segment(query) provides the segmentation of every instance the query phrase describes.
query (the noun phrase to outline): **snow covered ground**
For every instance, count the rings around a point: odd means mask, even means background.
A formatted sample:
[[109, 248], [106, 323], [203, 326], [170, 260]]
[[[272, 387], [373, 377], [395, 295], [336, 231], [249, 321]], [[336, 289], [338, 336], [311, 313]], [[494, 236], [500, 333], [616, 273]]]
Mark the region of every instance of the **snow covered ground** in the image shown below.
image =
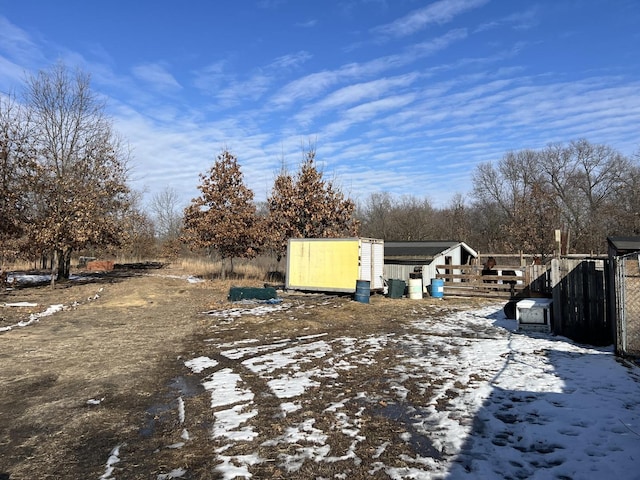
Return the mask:
[[[216, 356], [198, 355], [185, 361], [185, 366], [203, 377], [202, 384], [210, 396], [213, 424], [210, 431], [217, 472], [226, 479], [252, 478], [252, 467], [275, 462], [286, 478], [351, 478], [350, 465], [375, 478], [408, 479], [523, 478], [590, 479], [599, 478], [640, 479], [640, 368], [616, 359], [611, 350], [577, 345], [561, 337], [516, 332], [515, 321], [505, 319], [499, 305], [466, 312], [451, 312], [443, 318], [417, 320], [406, 333], [334, 338], [323, 334], [269, 341], [259, 337], [231, 343], [206, 342], [207, 351], [216, 350]], [[383, 367], [385, 378], [355, 388], [344, 388], [349, 372]], [[382, 438], [367, 438], [367, 424], [375, 414], [398, 424], [398, 430]], [[187, 449], [192, 438], [184, 423], [189, 416], [188, 402], [177, 398], [181, 427], [176, 431], [177, 441], [170, 448]], [[234, 328], [233, 323], [252, 309], [237, 308], [210, 313], [221, 330]], [[177, 464], [158, 476], [158, 480], [188, 477], [188, 470]], [[333, 475], [302, 476], [311, 466], [334, 465]], [[270, 310], [281, 312], [291, 306], [286, 304], [260, 306], [260, 315], [269, 315]], [[118, 460], [115, 448], [107, 463], [104, 479], [108, 479]], [[274, 419], [268, 430], [257, 420], [266, 416]], [[411, 447], [395, 458], [394, 444]], [[377, 356], [381, 350], [397, 352], [393, 358]], [[366, 458], [363, 454], [365, 442], [369, 449]]]

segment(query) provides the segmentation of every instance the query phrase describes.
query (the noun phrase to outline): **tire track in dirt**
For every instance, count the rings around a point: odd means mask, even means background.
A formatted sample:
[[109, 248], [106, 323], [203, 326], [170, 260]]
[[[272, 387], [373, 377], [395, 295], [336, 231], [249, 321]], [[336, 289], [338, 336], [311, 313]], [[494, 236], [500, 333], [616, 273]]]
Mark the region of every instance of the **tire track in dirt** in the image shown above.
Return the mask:
[[[214, 405], [209, 411], [215, 412], [240, 405], [259, 404], [256, 415], [251, 418], [252, 424], [277, 426], [287, 414], [282, 408], [282, 399], [274, 390], [269, 383], [278, 371], [288, 371], [287, 366], [270, 365], [266, 367], [270, 373], [264, 376], [264, 365], [260, 366], [269, 355], [286, 357], [287, 351], [295, 351], [295, 349], [313, 346], [315, 340], [288, 339], [272, 343], [254, 344], [247, 348], [231, 348], [206, 352], [206, 357], [215, 362], [215, 366], [206, 368], [206, 372], [199, 376], [199, 382], [204, 388], [203, 394], [208, 395], [210, 403]], [[217, 392], [206, 387], [208, 382], [217, 375], [222, 373], [228, 379], [239, 379], [237, 387], [246, 394], [235, 400], [231, 398], [225, 402], [224, 392]], [[250, 392], [252, 398], [248, 399], [246, 392]], [[253, 399], [260, 399], [256, 403]], [[257, 438], [264, 435], [259, 434]]]
[[[248, 451], [256, 452], [260, 450], [260, 458], [277, 459], [282, 453], [284, 448], [298, 448], [294, 445], [287, 447], [277, 443], [270, 444], [266, 441], [286, 430], [293, 420], [287, 419], [287, 413], [282, 407], [283, 398], [269, 384], [278, 372], [289, 372], [290, 363], [298, 363], [295, 356], [302, 356], [318, 347], [318, 341], [316, 337], [278, 340], [273, 343], [252, 344], [248, 347], [226, 348], [217, 348], [205, 353], [207, 359], [216, 365], [206, 369], [206, 373], [200, 377], [200, 383], [205, 386], [211, 406], [207, 412], [213, 412], [214, 419], [206, 439], [200, 439], [211, 447], [191, 445], [187, 441], [184, 448], [200, 450], [204, 448], [211, 453], [210, 461], [218, 468], [224, 469], [234, 464], [242, 465]], [[206, 388], [208, 382], [215, 384], [214, 378], [221, 375], [235, 383], [235, 388], [242, 392], [238, 398], [225, 401], [224, 392], [218, 397], [215, 391]], [[271, 461], [254, 466], [254, 471], [261, 472], [267, 477], [278, 476], [275, 464]], [[249, 414], [245, 421], [235, 424], [233, 429], [225, 430], [228, 417], [225, 417], [232, 409], [239, 419], [244, 414]], [[276, 357], [288, 359], [284, 366], [271, 361]], [[195, 402], [187, 401], [185, 405], [188, 417], [189, 405]], [[244, 432], [247, 438], [242, 438]], [[251, 394], [249, 399], [247, 392]]]
[[[256, 420], [261, 419], [280, 418], [283, 413], [280, 405], [280, 401], [269, 385], [267, 381], [247, 367], [243, 363], [246, 359], [257, 358], [260, 356], [249, 356], [238, 359], [229, 358], [222, 353], [219, 353], [208, 356], [219, 364], [211, 370], [205, 379], [211, 377], [211, 374], [225, 369], [229, 369], [233, 372], [239, 375], [242, 381], [252, 393], [256, 397], [260, 398], [258, 413]], [[210, 391], [209, 393], [213, 398], [214, 392]], [[229, 404], [224, 407], [228, 408], [234, 404]]]

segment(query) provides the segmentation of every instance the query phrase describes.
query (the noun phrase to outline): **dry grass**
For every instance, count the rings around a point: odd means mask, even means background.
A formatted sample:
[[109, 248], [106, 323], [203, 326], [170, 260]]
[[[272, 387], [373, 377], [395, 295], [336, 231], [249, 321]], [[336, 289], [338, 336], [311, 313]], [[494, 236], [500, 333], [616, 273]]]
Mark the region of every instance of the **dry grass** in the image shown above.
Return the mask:
[[0, 270], [5, 271], [25, 271], [33, 269], [39, 266], [32, 261], [21, 260], [19, 259], [15, 259], [11, 261], [5, 261], [0, 264]]
[[[222, 263], [221, 259], [202, 257], [183, 257], [168, 262], [164, 259], [137, 258], [121, 256], [100, 256], [97, 260], [111, 260], [118, 264], [130, 264], [152, 262], [167, 264], [196, 276], [207, 279], [221, 279]], [[225, 277], [231, 280], [258, 280], [262, 281], [266, 279], [270, 271], [278, 270], [284, 273], [285, 266], [282, 262], [279, 266], [273, 257], [263, 256], [252, 259], [233, 259], [233, 271], [231, 271], [231, 264], [230, 260], [225, 261], [226, 268]], [[9, 261], [0, 262], [0, 270], [7, 271], [20, 271], [41, 270], [39, 261], [13, 259]], [[79, 268], [79, 257], [72, 259], [72, 269]]]
[[[268, 272], [274, 267], [275, 262], [266, 257], [261, 257], [256, 259], [246, 260], [234, 260], [233, 265], [233, 271], [231, 271], [231, 266], [228, 260], [225, 263], [225, 278], [232, 281], [247, 280], [255, 280], [264, 281], [267, 277]], [[222, 270], [222, 261], [205, 258], [181, 258], [174, 263], [181, 269], [199, 277], [209, 279], [220, 279]]]

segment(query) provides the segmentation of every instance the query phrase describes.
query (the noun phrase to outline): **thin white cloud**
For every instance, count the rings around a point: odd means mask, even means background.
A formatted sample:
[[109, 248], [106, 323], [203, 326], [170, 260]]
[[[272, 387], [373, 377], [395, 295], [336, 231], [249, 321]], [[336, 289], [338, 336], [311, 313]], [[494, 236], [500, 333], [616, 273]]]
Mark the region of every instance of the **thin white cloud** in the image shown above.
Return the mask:
[[161, 63], [147, 63], [145, 64], [138, 65], [132, 68], [132, 74], [138, 79], [151, 85], [155, 89], [160, 91], [175, 90], [179, 90], [183, 88], [171, 73], [170, 73], [165, 65]]
[[312, 28], [318, 24], [317, 19], [312, 19], [310, 20], [296, 23], [295, 26], [301, 28]]
[[344, 133], [355, 126], [370, 121], [374, 120], [380, 115], [387, 115], [391, 111], [401, 109], [412, 103], [415, 99], [415, 95], [411, 94], [392, 96], [358, 105], [346, 110], [340, 120], [329, 124], [322, 128], [321, 133], [321, 138], [331, 140], [336, 136]]
[[492, 21], [482, 24], [475, 29], [474, 33], [492, 29], [507, 25], [518, 30], [526, 30], [534, 27], [539, 23], [538, 14], [539, 10], [537, 6], [533, 6], [524, 11], [514, 13]]
[[411, 35], [431, 24], [443, 24], [452, 21], [454, 17], [469, 10], [482, 6], [490, 0], [439, 0], [425, 7], [413, 11], [407, 15], [390, 23], [376, 27], [372, 31], [373, 34], [385, 37], [392, 37], [397, 38]]
[[408, 58], [422, 58], [433, 54], [446, 48], [453, 43], [467, 38], [467, 30], [462, 28], [452, 30], [441, 36], [433, 39], [412, 45], [405, 54]]
[[262, 67], [258, 67], [242, 77], [231, 70], [232, 66], [225, 60], [218, 61], [194, 73], [194, 85], [207, 95], [217, 100], [217, 107], [228, 108], [239, 104], [247, 100], [255, 101], [261, 98], [281, 76], [286, 75], [295, 70], [312, 58], [311, 54], [305, 51], [300, 51], [295, 53], [283, 55]]
[[21, 83], [24, 78], [25, 69], [19, 65], [0, 55], [0, 90], [4, 93], [14, 93], [15, 88]]
[[379, 115], [384, 114], [386, 115], [389, 110], [397, 110], [405, 107], [415, 100], [415, 94], [406, 94], [404, 95], [400, 95], [392, 96], [358, 105], [347, 110], [346, 115], [351, 121], [362, 122], [372, 119]]
[[295, 80], [286, 85], [271, 99], [270, 103], [273, 107], [285, 108], [299, 100], [308, 100], [316, 97], [340, 82], [345, 81], [365, 79], [380, 74], [391, 69], [403, 67], [425, 57], [445, 49], [453, 43], [466, 38], [467, 34], [465, 29], [457, 29], [428, 41], [419, 43], [406, 48], [402, 53], [380, 57], [363, 63], [348, 63], [335, 70], [330, 70], [313, 73]]
[[421, 76], [417, 73], [413, 72], [408, 74], [360, 83], [349, 85], [335, 91], [328, 95], [318, 102], [311, 104], [304, 108], [302, 112], [296, 115], [295, 118], [298, 122], [307, 123], [327, 111], [344, 108], [367, 99], [375, 99], [380, 97], [393, 90], [406, 87], [414, 83]]
[[257, 100], [268, 90], [273, 81], [273, 77], [259, 73], [243, 81], [236, 81], [230, 82], [227, 86], [220, 89], [214, 93], [214, 97], [219, 101], [219, 106], [223, 108], [232, 107], [248, 100]]
[[283, 107], [288, 106], [298, 100], [315, 97], [338, 82], [341, 77], [341, 70], [336, 71], [326, 71], [316, 72], [295, 80], [286, 85], [271, 99], [271, 103], [277, 107]]
[[311, 59], [312, 55], [306, 51], [300, 51], [293, 54], [289, 54], [278, 57], [274, 61], [269, 64], [267, 68], [281, 69], [286, 68], [294, 68], [299, 66]]
[[41, 58], [39, 50], [29, 34], [24, 30], [13, 24], [5, 17], [0, 14], [0, 52], [7, 56], [15, 61], [23, 62], [35, 58]]
[[226, 71], [229, 63], [225, 60], [219, 60], [192, 72], [193, 78], [193, 85], [200, 90], [204, 92], [211, 91], [219, 87], [219, 86], [225, 79], [231, 77]]
[[114, 120], [116, 129], [127, 133], [135, 160], [132, 173], [132, 183], [134, 187], [150, 196], [168, 186], [175, 188], [180, 194], [181, 203], [186, 205], [190, 199], [198, 195], [199, 174], [207, 171], [213, 164], [218, 153], [224, 148], [228, 148], [237, 156], [247, 183], [261, 199], [267, 183], [273, 181], [274, 163], [264, 160], [277, 157], [265, 155], [265, 146], [277, 143], [270, 135], [255, 129], [249, 129], [235, 120], [215, 121], [197, 121], [187, 117], [179, 118], [172, 122], [160, 123], [157, 118], [143, 115], [138, 111], [125, 105], [120, 105], [115, 111]]

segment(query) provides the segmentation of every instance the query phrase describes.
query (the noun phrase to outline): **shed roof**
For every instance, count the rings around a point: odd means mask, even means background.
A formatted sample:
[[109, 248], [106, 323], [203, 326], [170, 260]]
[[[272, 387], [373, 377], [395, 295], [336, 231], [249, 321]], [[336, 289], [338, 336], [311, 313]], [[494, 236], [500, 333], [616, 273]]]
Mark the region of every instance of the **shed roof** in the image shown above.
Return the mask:
[[472, 256], [477, 257], [477, 253], [463, 242], [451, 241], [406, 241], [404, 242], [385, 242], [384, 249], [384, 253], [385, 259], [398, 258], [431, 260], [441, 254], [460, 246], [470, 253]]
[[607, 240], [611, 248], [616, 251], [617, 255], [622, 255], [636, 251], [640, 251], [640, 237], [633, 237], [629, 236], [627, 237], [608, 237]]

